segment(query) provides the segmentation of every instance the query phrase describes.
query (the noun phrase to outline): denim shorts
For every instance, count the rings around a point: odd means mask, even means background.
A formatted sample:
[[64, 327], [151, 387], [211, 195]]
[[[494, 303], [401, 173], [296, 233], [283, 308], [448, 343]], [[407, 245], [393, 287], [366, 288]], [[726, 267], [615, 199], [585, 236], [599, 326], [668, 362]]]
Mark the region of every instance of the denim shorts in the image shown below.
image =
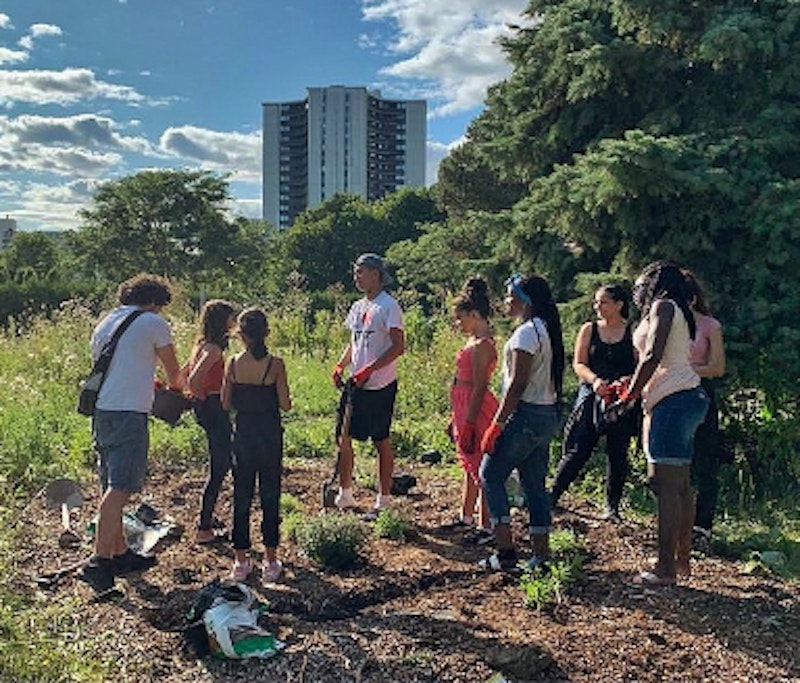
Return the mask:
[[102, 490], [113, 489], [134, 492], [142, 491], [146, 475], [149, 443], [148, 414], [130, 411], [110, 411], [96, 410], [92, 424], [94, 446], [98, 456], [98, 472]]
[[694, 439], [697, 428], [704, 420], [709, 404], [709, 399], [702, 386], [669, 395], [657, 403], [651, 411], [648, 437], [645, 446], [648, 462], [678, 465], [687, 465], [691, 463], [694, 451]]

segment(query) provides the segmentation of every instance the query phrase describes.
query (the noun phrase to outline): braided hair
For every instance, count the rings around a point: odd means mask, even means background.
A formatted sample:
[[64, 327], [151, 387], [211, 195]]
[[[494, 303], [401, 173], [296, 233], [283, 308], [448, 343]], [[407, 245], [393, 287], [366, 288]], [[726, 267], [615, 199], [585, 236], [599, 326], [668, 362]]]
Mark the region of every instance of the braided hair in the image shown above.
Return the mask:
[[563, 392], [563, 378], [565, 366], [565, 354], [560, 316], [549, 285], [545, 279], [539, 276], [527, 276], [518, 280], [517, 286], [526, 294], [530, 301], [527, 307], [526, 319], [530, 320], [536, 317], [540, 318], [545, 324], [550, 339], [552, 351], [551, 372], [558, 399], [561, 399]]
[[455, 312], [464, 312], [475, 311], [487, 320], [491, 316], [491, 306], [488, 294], [488, 286], [485, 280], [480, 277], [471, 277], [464, 284], [461, 290], [455, 299], [453, 308]]
[[683, 313], [689, 327], [690, 337], [694, 340], [696, 329], [695, 321], [690, 307], [691, 299], [685, 275], [675, 263], [668, 261], [656, 261], [646, 266], [642, 271], [639, 277], [643, 282], [644, 287], [641, 297], [641, 310], [644, 315], [648, 313], [654, 301], [661, 299], [669, 299], [675, 302]]
[[268, 325], [266, 315], [262, 310], [253, 307], [245, 310], [238, 316], [238, 326], [246, 346], [251, 354], [257, 361], [267, 356], [267, 350], [265, 341], [268, 331]]

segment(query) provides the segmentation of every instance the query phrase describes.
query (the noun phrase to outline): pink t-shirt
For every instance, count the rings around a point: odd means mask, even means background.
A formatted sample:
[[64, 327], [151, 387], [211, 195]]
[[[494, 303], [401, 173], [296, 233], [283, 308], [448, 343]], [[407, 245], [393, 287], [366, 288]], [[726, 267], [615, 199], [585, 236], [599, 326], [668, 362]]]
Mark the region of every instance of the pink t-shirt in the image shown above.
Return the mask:
[[716, 319], [711, 316], [695, 314], [696, 329], [695, 336], [690, 348], [690, 360], [693, 365], [705, 365], [708, 363], [710, 354], [710, 338], [711, 334], [714, 330], [721, 329], [721, 323]]

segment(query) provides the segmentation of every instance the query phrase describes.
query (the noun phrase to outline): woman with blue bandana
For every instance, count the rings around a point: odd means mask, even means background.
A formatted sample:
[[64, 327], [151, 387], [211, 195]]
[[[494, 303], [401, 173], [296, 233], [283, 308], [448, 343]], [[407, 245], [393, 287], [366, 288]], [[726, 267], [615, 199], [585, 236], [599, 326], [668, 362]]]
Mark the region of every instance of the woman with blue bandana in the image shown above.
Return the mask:
[[506, 283], [507, 291], [505, 301], [508, 314], [521, 321], [503, 348], [503, 391], [499, 407], [492, 423], [484, 434], [481, 445], [484, 454], [480, 472], [498, 550], [480, 565], [488, 570], [509, 570], [516, 567], [518, 559], [510, 528], [510, 511], [505, 487], [506, 481], [514, 469], [518, 471], [528, 507], [533, 556], [529, 561], [530, 568], [540, 567], [549, 556], [549, 535], [551, 519], [549, 497], [545, 488], [545, 477], [548, 468], [550, 443], [559, 423], [558, 404], [561, 396], [565, 357], [560, 318], [548, 284], [542, 277], [514, 275]]

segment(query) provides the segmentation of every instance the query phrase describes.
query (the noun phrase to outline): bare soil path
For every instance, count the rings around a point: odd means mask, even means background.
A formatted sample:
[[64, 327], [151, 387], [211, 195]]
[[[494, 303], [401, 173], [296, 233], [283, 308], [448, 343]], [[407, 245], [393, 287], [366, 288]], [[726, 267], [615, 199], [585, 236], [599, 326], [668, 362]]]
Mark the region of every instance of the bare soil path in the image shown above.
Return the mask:
[[[594, 508], [576, 501], [572, 510], [555, 518], [558, 527], [571, 527], [584, 539], [590, 553], [584, 577], [571, 587], [563, 603], [538, 612], [524, 607], [516, 578], [478, 571], [476, 563], [488, 550], [465, 545], [460, 533], [438, 529], [455, 511], [459, 485], [436, 470], [420, 465], [406, 469], [417, 476], [419, 486], [398, 502], [415, 522], [415, 533], [406, 543], [371, 538], [361, 567], [342, 573], [321, 572], [289, 542], [280, 552], [288, 571], [279, 586], [264, 589], [255, 575], [248, 584], [271, 605], [269, 625], [288, 646], [272, 660], [241, 662], [196, 659], [181, 634], [197, 590], [214, 578], [227, 576], [233, 555], [229, 546], [197, 547], [191, 544], [204, 473], [155, 468], [148, 481], [145, 500], [177, 522], [184, 534], [161, 548], [158, 565], [142, 575], [118, 582], [125, 595], [107, 603], [91, 604], [91, 589], [71, 577], [53, 593], [53, 600], [77, 596], [83, 601], [80, 637], [94, 640], [98, 656], [114, 659], [120, 668], [115, 681], [215, 682], [252, 681], [351, 681], [484, 682], [499, 674], [508, 681], [759, 681], [800, 681], [800, 586], [776, 579], [742, 574], [740, 564], [711, 556], [694, 561], [692, 577], [677, 587], [653, 589], [634, 586], [630, 580], [654, 552], [652, 527], [625, 521], [616, 524], [600, 521]], [[89, 551], [88, 541], [74, 554], [56, 548], [60, 518], [36, 501], [26, 511], [27, 547], [21, 550], [20, 590], [34, 590], [29, 577], [60, 562], [65, 564]], [[287, 468], [283, 488], [316, 512], [323, 475], [322, 462], [292, 463]], [[97, 491], [90, 491], [77, 528], [84, 528], [96, 506]], [[229, 518], [230, 484], [221, 497], [220, 517]], [[517, 538], [525, 537], [521, 516], [516, 523]], [[361, 492], [365, 504], [372, 495]]]

